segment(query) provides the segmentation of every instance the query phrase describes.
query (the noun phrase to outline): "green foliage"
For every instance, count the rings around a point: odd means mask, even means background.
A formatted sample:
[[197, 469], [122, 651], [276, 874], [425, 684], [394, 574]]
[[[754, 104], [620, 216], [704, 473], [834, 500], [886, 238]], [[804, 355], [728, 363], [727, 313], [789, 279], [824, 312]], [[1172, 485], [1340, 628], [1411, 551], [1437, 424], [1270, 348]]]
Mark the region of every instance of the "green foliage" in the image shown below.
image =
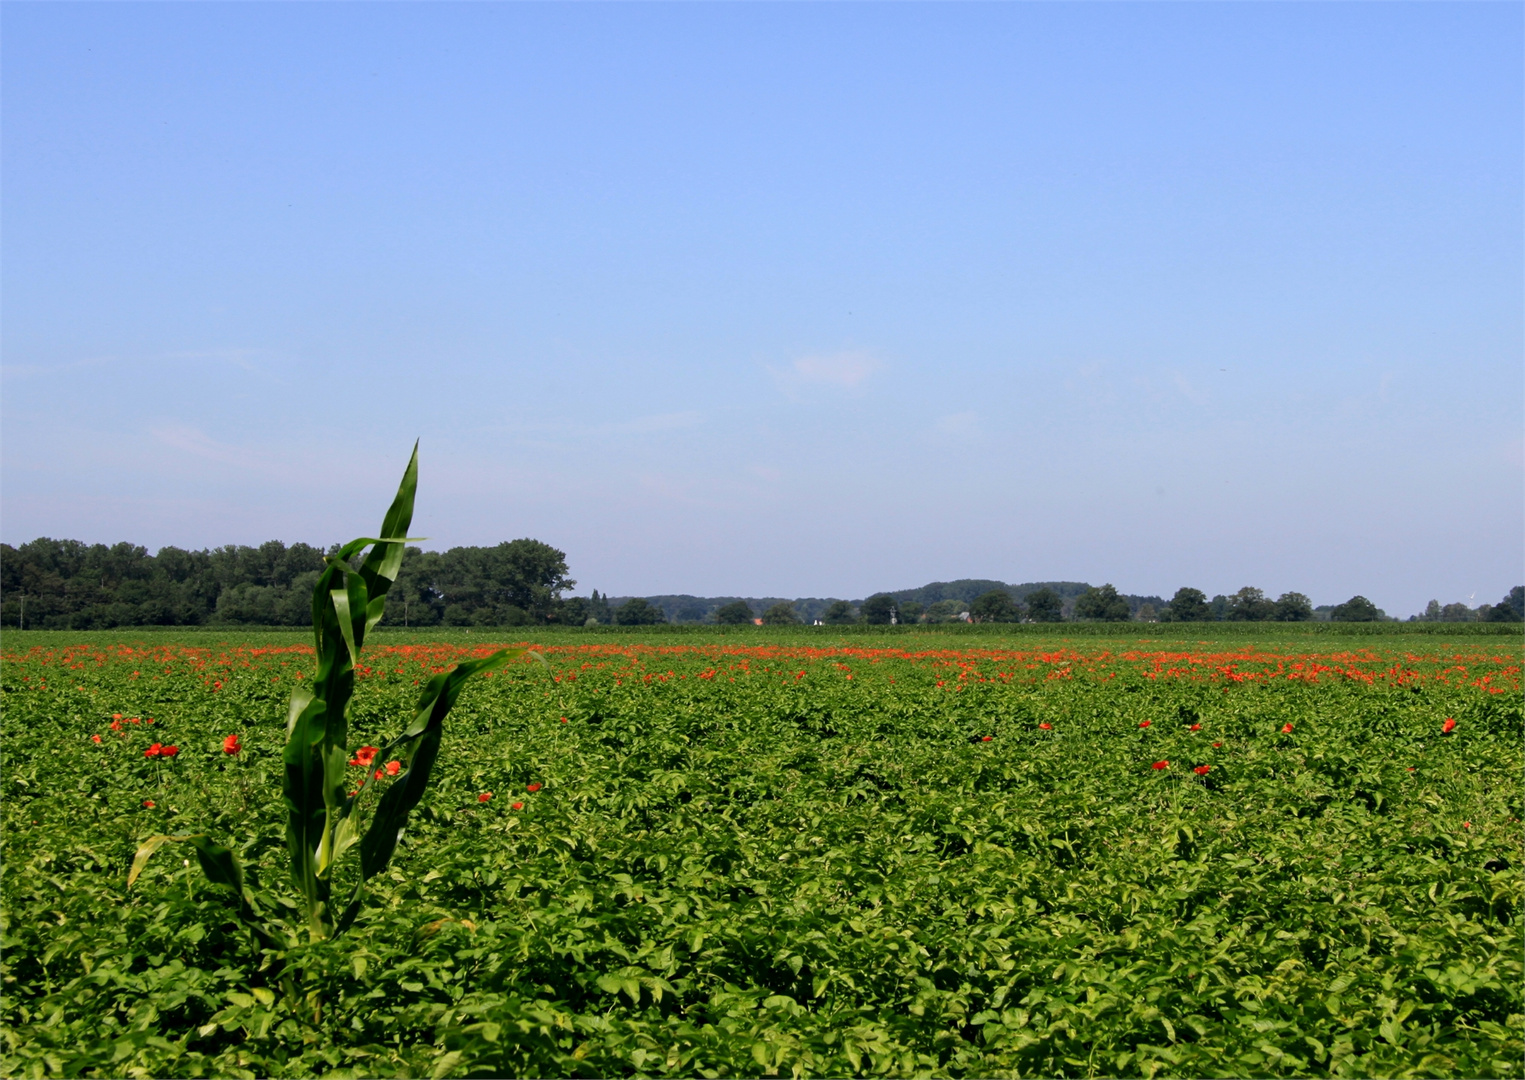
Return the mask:
[[[44, 538], [14, 547], [0, 544], [0, 623], [19, 626], [24, 596], [28, 627], [81, 629], [139, 625], [302, 626], [311, 620], [309, 595], [331, 552], [307, 544], [270, 541], [256, 547], [232, 545], [196, 552], [167, 546], [151, 557], [144, 547], [124, 543], [110, 546]], [[442, 553], [412, 551], [394, 596], [394, 618], [411, 626], [540, 624], [558, 616], [561, 592], [573, 587], [563, 553], [538, 541], [522, 539], [487, 548], [461, 547]]]
[[642, 598], [631, 598], [614, 610], [614, 620], [617, 625], [626, 626], [643, 626], [663, 623], [667, 621], [662, 609]]
[[844, 600], [835, 600], [823, 611], [822, 620], [825, 625], [838, 626], [850, 624], [857, 621], [857, 617], [852, 608], [851, 604]]
[[1329, 615], [1334, 621], [1353, 622], [1372, 622], [1383, 618], [1382, 612], [1369, 600], [1363, 596], [1357, 595], [1344, 603], [1335, 606]]
[[[442, 759], [349, 934], [272, 953], [239, 929], [235, 866], [255, 910], [296, 912], [272, 885], [288, 876], [280, 711], [294, 684], [311, 681], [313, 650], [291, 635], [7, 638], [0, 674], [0, 853], [4, 858], [0, 1076], [914, 1076], [1516, 1076], [1525, 1053], [1522, 749], [1518, 630], [1490, 624], [1222, 624], [1222, 645], [1198, 646], [1205, 627], [987, 626], [753, 630], [554, 632], [537, 639], [551, 669], [522, 661], [474, 684], [439, 734]], [[449, 643], [371, 630], [353, 676], [351, 740], [382, 746], [432, 678], [493, 651], [476, 630]], [[133, 852], [153, 834], [188, 837], [157, 852], [126, 890]], [[172, 761], [142, 756], [152, 740], [179, 745]], [[243, 733], [241, 754], [221, 750], [230, 733]]]
[[1021, 620], [1021, 610], [1005, 589], [997, 589], [985, 593], [976, 599], [970, 608], [971, 619], [981, 623], [1015, 623]]
[[929, 606], [925, 614], [925, 621], [932, 624], [944, 624], [954, 622], [964, 622], [960, 615], [969, 611], [969, 604], [963, 601], [954, 599], [945, 599], [933, 603]]
[[1025, 601], [1029, 618], [1035, 623], [1057, 623], [1063, 620], [1061, 597], [1053, 589], [1043, 588], [1027, 595]]
[[1100, 587], [1093, 587], [1076, 600], [1074, 612], [1076, 618], [1103, 621], [1127, 621], [1131, 615], [1127, 601], [1118, 594], [1114, 586], [1106, 584]]
[[1508, 623], [1517, 623], [1525, 621], [1525, 586], [1515, 586], [1499, 603], [1491, 607], [1486, 616], [1486, 621]]
[[[359, 912], [365, 883], [386, 869], [408, 820], [427, 787], [438, 752], [443, 723], [470, 675], [502, 663], [522, 650], [507, 650], [459, 663], [429, 679], [417, 701], [412, 722], [385, 747], [399, 756], [350, 791], [347, 769], [355, 763], [348, 746], [348, 711], [355, 684], [355, 668], [367, 634], [384, 615], [386, 596], [400, 570], [416, 492], [417, 446], [383, 522], [380, 537], [354, 540], [330, 556], [313, 589], [311, 607], [317, 668], [314, 678], [297, 686], [290, 695], [283, 756], [286, 835], [290, 874], [304, 901], [306, 927], [311, 941], [322, 941], [345, 931]], [[263, 943], [273, 948], [292, 944], [280, 921], [260, 915], [248, 891], [238, 855], [201, 834], [159, 835], [141, 843], [126, 882], [130, 888], [153, 854], [168, 842], [190, 841], [209, 881], [232, 888], [237, 910]], [[339, 861], [350, 847], [359, 847], [359, 871], [346, 906], [335, 907], [332, 888]], [[362, 796], [372, 783], [390, 775], [397, 778], [382, 791], [368, 827], [364, 825]], [[360, 762], [369, 774], [372, 757]]]
[[897, 616], [896, 600], [890, 594], [880, 593], [869, 597], [860, 605], [860, 616], [867, 625], [889, 625]]
[[1310, 599], [1303, 594], [1295, 592], [1282, 593], [1275, 602], [1272, 618], [1282, 622], [1295, 622], [1308, 621], [1313, 618], [1313, 606]]
[[[493, 547], [456, 547], [440, 553], [410, 549], [396, 586], [398, 599], [407, 599], [407, 621], [410, 626], [453, 625], [501, 626], [541, 624], [558, 619], [562, 614], [561, 594], [576, 585], [570, 578], [564, 552], [536, 540], [525, 538], [498, 544]], [[592, 607], [579, 619], [571, 612], [577, 626], [593, 613]]]
[[767, 626], [782, 626], [799, 625], [801, 622], [792, 605], [786, 602], [780, 602], [769, 607], [764, 613], [762, 617], [763, 624]]
[[1189, 587], [1183, 587], [1177, 590], [1167, 607], [1167, 621], [1178, 622], [1196, 622], [1207, 621], [1213, 617], [1205, 595], [1201, 590]]
[[1264, 621], [1273, 618], [1277, 611], [1276, 603], [1265, 597], [1262, 589], [1246, 586], [1229, 598], [1228, 618], [1233, 621]]
[[737, 600], [723, 605], [715, 611], [715, 618], [717, 623], [723, 625], [751, 625], [755, 617], [751, 608], [745, 600]]

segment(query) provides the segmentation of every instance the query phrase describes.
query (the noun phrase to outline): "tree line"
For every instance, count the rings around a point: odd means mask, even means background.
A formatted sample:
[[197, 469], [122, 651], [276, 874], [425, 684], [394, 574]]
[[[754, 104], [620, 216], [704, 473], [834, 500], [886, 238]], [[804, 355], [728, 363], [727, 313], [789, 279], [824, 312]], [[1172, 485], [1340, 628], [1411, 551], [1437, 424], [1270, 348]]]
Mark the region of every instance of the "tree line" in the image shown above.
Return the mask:
[[[125, 543], [109, 545], [43, 538], [17, 546], [0, 545], [0, 625], [44, 629], [86, 629], [125, 626], [310, 626], [311, 592], [328, 558], [339, 548], [269, 541], [256, 547], [233, 545], [197, 551], [168, 546], [151, 556], [144, 547]], [[388, 603], [388, 626], [510, 626], [587, 620], [584, 611], [570, 610], [562, 594], [573, 587], [563, 552], [536, 540], [520, 539], [488, 547], [460, 547], [437, 553], [410, 547]]]
[[[527, 537], [488, 547], [456, 547], [440, 553], [410, 547], [389, 602], [386, 624], [408, 628], [541, 625], [647, 625], [670, 622], [727, 625], [868, 625], [1033, 622], [1381, 621], [1389, 617], [1362, 595], [1337, 605], [1314, 606], [1306, 595], [1290, 591], [1272, 599], [1253, 586], [1210, 598], [1201, 590], [1183, 586], [1171, 599], [1120, 593], [1111, 583], [1095, 587], [1083, 582], [1032, 582], [1014, 585], [986, 579], [967, 579], [872, 595], [862, 600], [671, 596], [611, 598], [594, 590], [586, 597], [564, 595], [575, 587], [563, 551]], [[126, 626], [304, 626], [310, 623], [311, 591], [328, 558], [339, 548], [269, 541], [256, 547], [233, 545], [196, 551], [167, 546], [151, 556], [144, 547], [124, 543], [108, 545], [42, 538], [16, 547], [0, 544], [0, 625], [46, 629], [84, 629]], [[1417, 621], [1525, 621], [1525, 587], [1516, 586], [1496, 605], [1430, 604]]]

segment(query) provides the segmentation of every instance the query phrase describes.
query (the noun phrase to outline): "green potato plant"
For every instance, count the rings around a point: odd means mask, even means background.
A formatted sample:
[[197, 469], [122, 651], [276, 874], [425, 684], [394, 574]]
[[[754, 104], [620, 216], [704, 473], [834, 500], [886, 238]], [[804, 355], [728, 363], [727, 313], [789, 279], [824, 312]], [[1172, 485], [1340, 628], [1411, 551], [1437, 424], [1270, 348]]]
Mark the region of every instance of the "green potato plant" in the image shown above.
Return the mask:
[[[409, 816], [427, 790], [439, 750], [444, 721], [471, 676], [512, 659], [524, 649], [507, 649], [461, 663], [429, 679], [419, 696], [412, 721], [377, 754], [384, 758], [395, 751], [403, 767], [368, 817], [361, 811], [373, 779], [368, 768], [356, 791], [349, 791], [348, 708], [355, 690], [355, 668], [367, 634], [383, 618], [387, 593], [400, 572], [412, 518], [417, 481], [417, 444], [377, 536], [354, 539], [330, 556], [312, 594], [313, 633], [318, 664], [314, 679], [302, 682], [291, 694], [283, 759], [287, 842], [292, 878], [302, 898], [310, 942], [337, 937], [352, 925], [363, 903], [365, 883], [387, 867], [406, 828]], [[256, 907], [237, 854], [205, 833], [150, 836], [138, 849], [127, 881], [130, 888], [153, 854], [167, 842], [191, 843], [207, 880], [234, 890], [239, 913], [263, 944], [277, 947], [282, 937]], [[347, 900], [340, 906], [333, 900], [335, 869], [350, 849], [359, 849], [359, 870]], [[357, 570], [351, 561], [369, 546]]]

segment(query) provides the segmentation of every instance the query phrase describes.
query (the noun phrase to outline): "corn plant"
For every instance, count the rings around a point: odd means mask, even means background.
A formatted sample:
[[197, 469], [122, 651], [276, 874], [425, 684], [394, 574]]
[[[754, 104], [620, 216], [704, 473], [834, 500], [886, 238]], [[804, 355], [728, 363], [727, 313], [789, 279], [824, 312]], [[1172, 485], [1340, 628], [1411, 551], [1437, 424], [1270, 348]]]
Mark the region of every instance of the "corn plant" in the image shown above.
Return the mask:
[[[356, 791], [349, 792], [347, 710], [354, 689], [355, 665], [367, 635], [383, 617], [386, 596], [401, 568], [413, 512], [417, 475], [417, 445], [377, 537], [357, 538], [330, 555], [313, 592], [312, 613], [317, 662], [316, 676], [292, 692], [287, 719], [287, 737], [283, 757], [288, 849], [292, 878], [303, 900], [309, 938], [312, 942], [335, 937], [350, 927], [362, 907], [365, 883], [387, 867], [405, 830], [408, 817], [425, 793], [438, 755], [444, 721], [470, 676], [511, 659], [524, 649], [501, 650], [488, 657], [467, 661], [431, 678], [421, 692], [413, 719], [377, 756], [398, 758], [404, 768], [381, 794], [369, 818], [361, 812], [372, 778], [370, 768]], [[263, 943], [276, 947], [279, 936], [257, 910], [236, 853], [205, 834], [151, 836], [138, 849], [127, 880], [130, 888], [154, 852], [169, 841], [191, 843], [207, 879], [234, 889], [239, 913]], [[348, 898], [338, 905], [333, 894], [336, 866], [351, 849], [358, 850], [358, 873]], [[366, 547], [370, 549], [356, 569], [351, 563]]]

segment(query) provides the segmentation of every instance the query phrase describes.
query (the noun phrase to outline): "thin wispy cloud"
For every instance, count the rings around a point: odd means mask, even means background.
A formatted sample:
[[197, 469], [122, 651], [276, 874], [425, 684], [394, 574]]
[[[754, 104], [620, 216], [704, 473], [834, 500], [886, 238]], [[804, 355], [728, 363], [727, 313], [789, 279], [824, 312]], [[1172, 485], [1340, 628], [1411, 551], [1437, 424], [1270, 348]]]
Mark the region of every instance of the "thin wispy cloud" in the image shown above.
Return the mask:
[[786, 369], [769, 368], [781, 389], [792, 396], [808, 388], [833, 388], [857, 391], [882, 365], [876, 356], [866, 351], [851, 350], [826, 354], [812, 354], [799, 357]]

